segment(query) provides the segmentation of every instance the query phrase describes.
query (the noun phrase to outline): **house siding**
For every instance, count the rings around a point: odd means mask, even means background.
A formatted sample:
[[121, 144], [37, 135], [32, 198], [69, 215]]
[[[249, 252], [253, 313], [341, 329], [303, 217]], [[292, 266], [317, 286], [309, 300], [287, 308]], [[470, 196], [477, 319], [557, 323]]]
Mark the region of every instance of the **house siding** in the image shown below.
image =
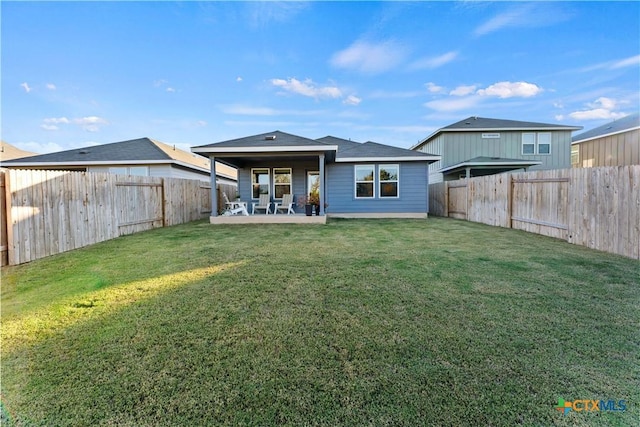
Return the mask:
[[165, 177], [186, 179], [199, 180], [209, 182], [209, 173], [198, 173], [189, 171], [185, 169], [178, 168], [168, 164], [154, 164], [150, 165], [142, 164], [135, 164], [125, 165], [115, 164], [113, 165], [107, 165], [89, 166], [87, 171], [97, 173], [109, 173], [109, 169], [112, 167], [136, 167], [145, 166], [149, 168], [149, 176], [156, 177]]
[[308, 171], [319, 171], [319, 163], [311, 161], [293, 161], [289, 163], [277, 162], [258, 162], [249, 164], [238, 170], [238, 188], [241, 200], [248, 201], [249, 208], [252, 202], [257, 201], [257, 199], [252, 199], [252, 195], [251, 170], [257, 168], [268, 168], [270, 171], [270, 181], [271, 201], [274, 202], [280, 199], [273, 199], [273, 168], [292, 168], [292, 193], [294, 196], [294, 210], [297, 212], [303, 212], [305, 208], [296, 206], [298, 198], [306, 194], [306, 177]]
[[620, 166], [640, 164], [640, 129], [621, 133], [574, 144], [573, 148], [578, 147], [579, 153], [579, 162], [574, 167]]
[[[399, 189], [399, 198], [355, 199], [354, 163], [339, 163], [327, 165], [327, 201], [328, 205], [327, 212], [333, 213], [428, 213], [428, 170], [426, 162], [378, 162], [374, 163], [356, 163], [360, 164], [400, 164]], [[379, 191], [376, 187], [376, 196]]]

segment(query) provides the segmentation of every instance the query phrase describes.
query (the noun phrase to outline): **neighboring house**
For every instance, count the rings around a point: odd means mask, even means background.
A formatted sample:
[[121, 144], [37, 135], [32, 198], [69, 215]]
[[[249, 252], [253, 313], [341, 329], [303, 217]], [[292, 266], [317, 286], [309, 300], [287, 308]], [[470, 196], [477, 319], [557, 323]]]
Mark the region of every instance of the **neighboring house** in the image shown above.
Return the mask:
[[471, 117], [439, 129], [411, 148], [412, 150], [432, 153], [441, 156], [441, 160], [429, 165], [430, 183], [452, 180], [519, 170], [534, 170], [567, 168], [571, 167], [570, 156], [571, 133], [583, 127], [476, 117]]
[[[293, 194], [295, 201], [313, 192], [318, 192], [320, 201], [320, 215], [325, 215], [325, 204], [331, 214], [398, 216], [426, 217], [428, 210], [428, 164], [439, 159], [439, 157], [428, 154], [371, 142], [359, 143], [329, 136], [316, 140], [276, 131], [192, 148], [193, 152], [216, 160], [213, 165], [221, 163], [238, 168], [238, 190], [242, 201], [256, 202], [261, 194], [269, 194], [271, 202], [281, 201], [284, 194]], [[219, 205], [215, 192], [212, 193], [213, 206]], [[294, 206], [297, 212], [303, 212], [302, 207]]]
[[[93, 146], [40, 155], [3, 162], [2, 167], [13, 168], [46, 169], [93, 172], [145, 176], [168, 177], [209, 181], [211, 168], [209, 159], [148, 138], [141, 138], [132, 140]], [[234, 168], [221, 164], [216, 167], [218, 183], [236, 184], [237, 172]]]
[[9, 160], [26, 157], [33, 156], [37, 154], [29, 151], [22, 150], [14, 146], [3, 141], [0, 141], [0, 163]]
[[571, 149], [571, 163], [573, 167], [619, 166], [640, 164], [640, 114], [636, 113], [595, 128], [573, 137]]

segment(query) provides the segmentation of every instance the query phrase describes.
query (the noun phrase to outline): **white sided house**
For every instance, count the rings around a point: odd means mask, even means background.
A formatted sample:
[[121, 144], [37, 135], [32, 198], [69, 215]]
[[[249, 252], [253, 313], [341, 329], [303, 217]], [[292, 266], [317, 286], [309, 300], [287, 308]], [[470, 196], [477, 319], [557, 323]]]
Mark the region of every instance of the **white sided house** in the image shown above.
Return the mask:
[[[109, 173], [125, 175], [162, 177], [201, 180], [210, 182], [211, 161], [205, 157], [179, 149], [173, 146], [148, 138], [130, 140], [92, 146], [6, 161], [2, 161], [1, 167], [17, 169], [39, 169], [77, 171], [100, 173]], [[218, 164], [216, 168], [216, 179], [218, 183], [235, 185], [237, 178], [237, 170], [224, 164]]]
[[429, 165], [429, 183], [434, 183], [512, 171], [559, 169], [571, 167], [571, 133], [583, 127], [476, 117], [468, 118], [439, 129], [411, 148], [412, 150], [439, 155], [441, 159]]

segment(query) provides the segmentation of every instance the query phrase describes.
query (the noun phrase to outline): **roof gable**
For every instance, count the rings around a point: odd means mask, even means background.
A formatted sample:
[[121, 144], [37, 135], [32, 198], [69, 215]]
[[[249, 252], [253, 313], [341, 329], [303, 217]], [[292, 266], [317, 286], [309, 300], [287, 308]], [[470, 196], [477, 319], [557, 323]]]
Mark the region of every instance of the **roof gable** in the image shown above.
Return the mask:
[[37, 155], [37, 153], [26, 151], [7, 143], [3, 141], [0, 141], [0, 161], [6, 161], [14, 159], [23, 158]]
[[201, 152], [207, 152], [210, 150], [220, 148], [234, 148], [245, 149], [254, 148], [258, 149], [263, 148], [270, 149], [288, 147], [316, 147], [321, 150], [327, 149], [330, 145], [319, 141], [290, 134], [276, 130], [276, 131], [259, 134], [200, 146], [192, 147], [192, 151], [196, 153]]

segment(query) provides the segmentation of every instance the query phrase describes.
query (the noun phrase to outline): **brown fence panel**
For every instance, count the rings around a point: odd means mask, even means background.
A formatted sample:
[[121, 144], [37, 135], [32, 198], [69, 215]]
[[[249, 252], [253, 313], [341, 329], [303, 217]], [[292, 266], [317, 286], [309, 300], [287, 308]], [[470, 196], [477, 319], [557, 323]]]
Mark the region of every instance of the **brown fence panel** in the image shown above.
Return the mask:
[[[430, 201], [447, 200], [448, 216], [487, 224], [513, 228], [566, 240], [572, 243], [640, 260], [640, 165], [610, 167], [580, 168], [508, 174], [501, 174], [430, 185]], [[430, 212], [438, 208], [438, 202], [434, 202], [434, 207], [430, 206]]]
[[218, 213], [221, 214], [226, 208], [223, 196], [221, 195], [224, 193], [226, 194], [228, 199], [231, 201], [235, 200], [237, 195], [237, 186], [228, 184], [217, 184]]
[[506, 227], [510, 227], [510, 212], [509, 199], [510, 185], [509, 176], [504, 174], [500, 174], [474, 178], [468, 180], [468, 220], [495, 226]]
[[569, 231], [567, 241], [596, 249], [640, 259], [640, 166], [585, 168], [578, 168], [570, 170], [571, 182], [569, 197]]
[[468, 209], [468, 197], [467, 180], [461, 180], [463, 181], [447, 182], [447, 208], [448, 216], [459, 219], [467, 219]]
[[441, 182], [435, 184], [429, 185], [429, 214], [436, 216], [448, 216], [447, 207], [447, 201], [445, 196], [447, 191], [446, 186], [446, 182]]
[[8, 246], [7, 223], [7, 214], [6, 194], [5, 175], [5, 171], [1, 169], [0, 174], [0, 266], [8, 265]]
[[163, 227], [164, 223], [163, 182], [163, 178], [116, 175], [115, 194], [117, 209], [117, 214], [118, 234], [121, 235], [131, 234], [155, 228]]
[[550, 170], [515, 174], [511, 175], [512, 194], [511, 205], [511, 227], [513, 228], [557, 238], [566, 239], [568, 227], [567, 220], [567, 203], [569, 183], [568, 170]]

